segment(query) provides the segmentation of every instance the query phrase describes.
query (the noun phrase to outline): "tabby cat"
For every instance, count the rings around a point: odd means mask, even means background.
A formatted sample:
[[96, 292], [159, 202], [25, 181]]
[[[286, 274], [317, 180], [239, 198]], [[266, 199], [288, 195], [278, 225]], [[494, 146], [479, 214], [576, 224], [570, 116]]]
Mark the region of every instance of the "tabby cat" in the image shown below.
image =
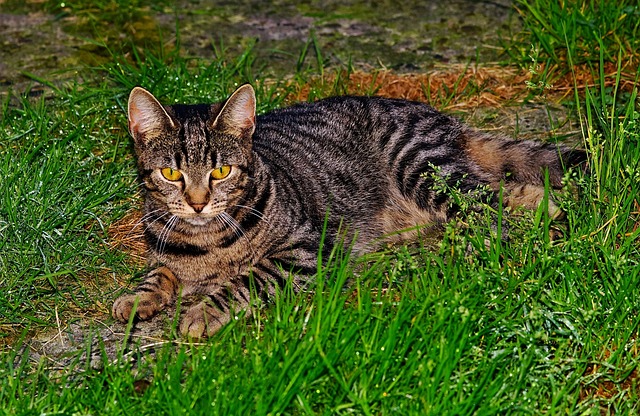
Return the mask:
[[132, 89], [128, 105], [129, 129], [134, 141], [140, 178], [145, 191], [144, 222], [152, 269], [132, 294], [125, 294], [115, 301], [112, 314], [120, 321], [128, 320], [137, 300], [136, 318], [146, 320], [173, 303], [179, 295], [198, 299], [181, 317], [180, 331], [187, 336], [200, 337], [211, 335], [231, 319], [231, 312], [248, 308], [251, 292], [265, 299], [292, 278], [294, 287], [305, 283], [316, 272], [319, 249], [328, 250], [341, 239], [352, 243], [356, 254], [372, 249], [387, 234], [417, 226], [441, 224], [450, 218], [456, 209], [442, 186], [434, 186], [437, 179], [466, 194], [484, 186], [496, 191], [502, 185], [505, 205], [536, 208], [544, 194], [543, 185], [546, 170], [552, 188], [562, 187], [563, 167], [582, 162], [585, 152], [532, 141], [515, 141], [480, 133], [422, 103], [377, 97], [336, 97], [282, 109], [256, 117], [256, 100], [253, 88], [247, 84], [238, 88], [223, 104], [162, 106], [152, 94], [139, 87]]

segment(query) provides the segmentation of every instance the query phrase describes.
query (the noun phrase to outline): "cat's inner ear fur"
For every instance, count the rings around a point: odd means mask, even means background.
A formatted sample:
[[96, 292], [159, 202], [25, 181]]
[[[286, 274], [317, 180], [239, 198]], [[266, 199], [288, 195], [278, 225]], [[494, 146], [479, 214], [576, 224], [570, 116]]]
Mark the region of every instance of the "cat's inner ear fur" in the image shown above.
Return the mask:
[[249, 84], [245, 84], [238, 88], [228, 99], [212, 124], [213, 128], [218, 129], [228, 134], [242, 138], [249, 138], [255, 130], [256, 106], [256, 99], [253, 87]]
[[175, 124], [162, 105], [153, 95], [144, 89], [136, 86], [131, 92], [128, 103], [128, 113], [129, 129], [130, 133], [134, 139], [136, 146], [144, 146], [150, 141], [167, 131], [175, 128]]

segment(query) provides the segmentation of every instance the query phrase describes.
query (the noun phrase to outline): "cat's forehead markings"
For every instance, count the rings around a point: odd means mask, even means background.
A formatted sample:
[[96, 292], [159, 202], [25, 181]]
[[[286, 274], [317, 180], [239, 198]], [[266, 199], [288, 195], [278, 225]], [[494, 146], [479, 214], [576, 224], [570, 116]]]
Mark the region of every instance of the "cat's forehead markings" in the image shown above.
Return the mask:
[[181, 137], [181, 146], [187, 163], [203, 163], [206, 159], [206, 151], [209, 146], [207, 138], [206, 130], [204, 127], [204, 122], [197, 118], [183, 120], [183, 137]]

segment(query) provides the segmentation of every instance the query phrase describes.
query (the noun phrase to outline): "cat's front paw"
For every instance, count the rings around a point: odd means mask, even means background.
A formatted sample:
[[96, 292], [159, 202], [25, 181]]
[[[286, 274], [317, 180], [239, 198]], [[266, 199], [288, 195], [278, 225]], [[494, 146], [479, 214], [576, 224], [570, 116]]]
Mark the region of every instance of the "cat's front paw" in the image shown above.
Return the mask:
[[137, 318], [144, 320], [150, 319], [165, 307], [162, 301], [162, 296], [156, 293], [137, 293], [120, 296], [114, 303], [112, 310], [112, 314], [114, 318], [122, 322], [127, 322], [133, 312], [136, 301], [138, 302], [135, 311]]
[[187, 310], [181, 321], [180, 330], [183, 335], [191, 338], [198, 339], [211, 336], [231, 320], [228, 313], [223, 312], [203, 302], [202, 302]]

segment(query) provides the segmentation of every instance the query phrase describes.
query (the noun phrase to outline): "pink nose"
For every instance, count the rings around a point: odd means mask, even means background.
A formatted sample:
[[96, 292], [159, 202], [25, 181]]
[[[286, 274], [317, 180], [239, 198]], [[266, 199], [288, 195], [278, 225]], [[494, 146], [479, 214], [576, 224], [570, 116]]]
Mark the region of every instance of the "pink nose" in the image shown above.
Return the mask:
[[201, 213], [204, 208], [207, 205], [204, 203], [191, 203], [190, 205], [196, 213]]

